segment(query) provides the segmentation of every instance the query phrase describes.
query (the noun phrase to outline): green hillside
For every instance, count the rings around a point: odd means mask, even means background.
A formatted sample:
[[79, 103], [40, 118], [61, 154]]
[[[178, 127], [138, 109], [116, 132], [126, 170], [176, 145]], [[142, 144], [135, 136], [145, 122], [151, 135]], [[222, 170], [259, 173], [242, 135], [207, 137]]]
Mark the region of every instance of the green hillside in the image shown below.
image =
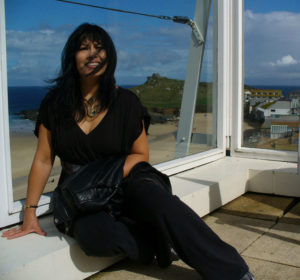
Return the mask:
[[[154, 73], [151, 77], [147, 77], [147, 81], [143, 84], [130, 89], [138, 95], [140, 99], [144, 106], [151, 110], [160, 109], [171, 109], [169, 108], [178, 109], [181, 107], [182, 93], [183, 95], [184, 80], [170, 79], [166, 77], [163, 77], [156, 73]], [[196, 103], [196, 112], [211, 112], [212, 90], [212, 83], [204, 83], [200, 82], [199, 86]]]

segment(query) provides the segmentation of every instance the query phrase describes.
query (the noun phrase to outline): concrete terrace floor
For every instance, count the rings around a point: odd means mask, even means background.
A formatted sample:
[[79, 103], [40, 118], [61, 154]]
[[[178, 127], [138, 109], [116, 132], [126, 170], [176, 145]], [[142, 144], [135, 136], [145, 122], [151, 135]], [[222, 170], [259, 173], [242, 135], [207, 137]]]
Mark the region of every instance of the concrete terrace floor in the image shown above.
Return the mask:
[[[256, 280], [281, 280], [285, 279], [294, 280], [300, 280], [300, 199], [294, 198], [284, 197], [251, 193], [247, 193], [203, 218], [206, 223], [224, 240], [236, 248], [248, 264]], [[141, 265], [126, 259], [86, 279], [91, 280], [152, 280], [156, 279], [161, 280], [205, 280], [200, 275], [180, 260], [173, 262], [171, 266], [165, 269], [159, 268], [155, 262], [150, 265]]]

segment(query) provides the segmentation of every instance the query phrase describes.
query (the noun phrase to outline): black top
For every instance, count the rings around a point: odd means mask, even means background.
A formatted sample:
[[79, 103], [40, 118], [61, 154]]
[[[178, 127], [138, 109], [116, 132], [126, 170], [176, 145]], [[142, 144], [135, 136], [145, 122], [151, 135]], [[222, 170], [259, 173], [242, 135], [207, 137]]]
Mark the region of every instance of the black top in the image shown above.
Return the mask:
[[[89, 134], [85, 134], [78, 125], [75, 120], [71, 121], [68, 125], [60, 129], [55, 128], [55, 133], [52, 133], [52, 141], [55, 145], [54, 152], [62, 160], [70, 163], [82, 165], [94, 160], [99, 159], [104, 156], [111, 155], [129, 154], [133, 143], [142, 132], [142, 120], [144, 119], [146, 131], [147, 131], [150, 123], [150, 118], [145, 107], [143, 107], [137, 95], [130, 91], [119, 87], [117, 97], [102, 120]], [[53, 117], [55, 111], [46, 97], [40, 105], [39, 116], [36, 125], [36, 133], [38, 136], [38, 128], [41, 123], [52, 132], [55, 125]]]

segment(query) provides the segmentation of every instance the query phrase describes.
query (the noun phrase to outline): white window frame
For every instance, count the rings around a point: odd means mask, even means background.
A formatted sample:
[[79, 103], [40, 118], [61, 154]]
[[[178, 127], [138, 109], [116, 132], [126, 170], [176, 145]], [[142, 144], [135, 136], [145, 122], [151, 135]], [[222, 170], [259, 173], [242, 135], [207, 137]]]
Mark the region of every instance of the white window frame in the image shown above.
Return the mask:
[[244, 77], [244, 0], [240, 0], [234, 1], [232, 0], [232, 15], [231, 19], [232, 39], [232, 46], [231, 50], [232, 62], [232, 72], [233, 77], [232, 84], [232, 102], [233, 106], [232, 111], [232, 120], [231, 155], [238, 157], [243, 157], [259, 159], [274, 160], [280, 161], [297, 162], [297, 152], [285, 151], [278, 151], [274, 150], [242, 147], [242, 141], [243, 133], [242, 129], [243, 115], [243, 99]]
[[[154, 166], [169, 176], [216, 160], [225, 156], [226, 152], [226, 135], [229, 135], [230, 121], [228, 110], [230, 91], [230, 59], [229, 54], [231, 46], [229, 32], [230, 23], [228, 19], [230, 14], [230, 3], [226, 1], [213, 0], [215, 28], [219, 31], [215, 37], [214, 54], [217, 60], [214, 66], [214, 71], [217, 82], [217, 147], [211, 150], [161, 163]], [[0, 228], [23, 221], [23, 216], [22, 207], [26, 200], [13, 201], [13, 196], [11, 166], [10, 150], [9, 131], [7, 80], [6, 41], [5, 13], [4, 0], [0, 0], [0, 38], [1, 54], [0, 77], [0, 173]], [[40, 207], [36, 210], [38, 216], [49, 212], [50, 202], [52, 194], [43, 194], [39, 202]], [[208, 0], [197, 0], [197, 2], [202, 1]]]

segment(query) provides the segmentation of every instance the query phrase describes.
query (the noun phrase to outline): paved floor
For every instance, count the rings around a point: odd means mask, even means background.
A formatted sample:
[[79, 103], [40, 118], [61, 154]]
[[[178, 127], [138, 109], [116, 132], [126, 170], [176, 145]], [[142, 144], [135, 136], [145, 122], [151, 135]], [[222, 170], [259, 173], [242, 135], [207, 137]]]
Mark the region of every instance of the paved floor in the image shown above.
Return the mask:
[[[300, 280], [300, 199], [248, 193], [207, 216], [203, 218], [207, 224], [224, 240], [236, 248], [245, 259], [254, 275], [256, 280]], [[89, 280], [148, 280], [152, 279], [165, 280], [199, 280], [203, 279], [199, 274], [181, 261], [176, 261], [169, 267], [165, 269], [159, 268], [155, 263], [151, 265], [140, 265], [128, 260], [125, 260], [107, 269], [90, 277]]]

